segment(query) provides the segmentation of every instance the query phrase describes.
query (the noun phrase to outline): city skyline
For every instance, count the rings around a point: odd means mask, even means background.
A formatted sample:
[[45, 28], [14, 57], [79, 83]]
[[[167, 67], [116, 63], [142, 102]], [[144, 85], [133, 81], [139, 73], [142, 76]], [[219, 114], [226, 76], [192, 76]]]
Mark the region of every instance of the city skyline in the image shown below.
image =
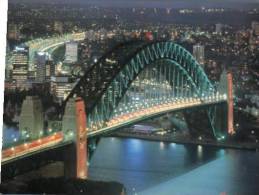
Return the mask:
[[[258, 194], [259, 128], [259, 17], [258, 0], [243, 1], [239, 0], [192, 0], [134, 0], [130, 1], [122, 0], [45, 0], [10, 0], [8, 9], [7, 39], [5, 70], [3, 111], [2, 178], [1, 193], [46, 194], [83, 194], [100, 195], [102, 190], [106, 195], [201, 194]], [[106, 184], [114, 191], [109, 193]]]
[[45, 0], [44, 2], [36, 0], [9, 0], [10, 3], [26, 3], [39, 4], [37, 3], [43, 4], [41, 3], [51, 4], [55, 3], [60, 4], [77, 4], [94, 5], [104, 7], [146, 7], [169, 8], [199, 8], [202, 6], [212, 7], [235, 8], [246, 8], [247, 5], [250, 9], [253, 6], [258, 5], [259, 7], [259, 0], [195, 0], [197, 1], [189, 0], [182, 0], [184, 1], [176, 0], [164, 0], [160, 1], [154, 0], [131, 0], [130, 2], [125, 0], [72, 0], [74, 1], [68, 0]]

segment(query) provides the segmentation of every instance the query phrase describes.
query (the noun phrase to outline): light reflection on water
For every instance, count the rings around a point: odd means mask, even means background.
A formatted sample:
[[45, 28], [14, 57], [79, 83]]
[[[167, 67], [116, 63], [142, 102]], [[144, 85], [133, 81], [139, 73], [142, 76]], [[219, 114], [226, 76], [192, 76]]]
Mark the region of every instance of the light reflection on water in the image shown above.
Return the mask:
[[[218, 188], [223, 190], [227, 188], [236, 192], [244, 192], [240, 194], [256, 194], [257, 190], [259, 195], [259, 190], [256, 183], [253, 186], [248, 180], [259, 181], [259, 154], [254, 152], [238, 150], [220, 149], [213, 147], [190, 145], [184, 145], [172, 143], [160, 142], [154, 142], [135, 139], [107, 138], [102, 138], [92, 158], [89, 170], [89, 178], [94, 180], [115, 181], [123, 183], [127, 189], [129, 194], [139, 193], [146, 190], [162, 184], [168, 181], [176, 179], [193, 172], [192, 177], [184, 178], [195, 184], [202, 179], [203, 185], [213, 186], [214, 184]], [[206, 178], [200, 178], [198, 174], [204, 174]], [[195, 172], [201, 168], [206, 169], [202, 172]], [[251, 190], [248, 193], [244, 190], [248, 188]], [[167, 186], [172, 188], [171, 184]], [[205, 174], [212, 174], [211, 176]]]
[[141, 151], [141, 146], [142, 148], [141, 144], [141, 140], [135, 139], [130, 139], [127, 145], [129, 147], [130, 147], [131, 150], [134, 150], [138, 152], [140, 149]]
[[165, 146], [164, 142], [160, 142], [160, 149], [163, 150]]
[[176, 147], [176, 144], [174, 143], [169, 144], [174, 148]]
[[203, 146], [199, 145], [197, 147], [197, 155], [199, 159], [202, 159], [203, 155]]

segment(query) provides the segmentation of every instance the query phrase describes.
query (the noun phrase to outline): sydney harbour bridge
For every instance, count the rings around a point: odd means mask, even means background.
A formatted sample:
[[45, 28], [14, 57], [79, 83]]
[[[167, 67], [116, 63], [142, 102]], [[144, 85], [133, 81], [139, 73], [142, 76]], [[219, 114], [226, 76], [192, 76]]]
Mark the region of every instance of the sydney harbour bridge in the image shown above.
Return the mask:
[[65, 171], [68, 175], [83, 178], [87, 178], [87, 161], [97, 142], [98, 138], [106, 133], [118, 130], [123, 127], [168, 113], [178, 111], [184, 111], [187, 122], [201, 113], [204, 115], [199, 117], [207, 123], [206, 130], [197, 133], [207, 134], [219, 141], [233, 133], [233, 111], [232, 78], [230, 73], [223, 72], [219, 83], [215, 86], [208, 78], [202, 67], [186, 49], [176, 43], [169, 41], [148, 42], [142, 41], [132, 41], [117, 45], [98, 60], [78, 81], [63, 105], [63, 115], [60, 130], [37, 136], [26, 143], [21, 141], [3, 148], [2, 154], [3, 164], [2, 175], [8, 177], [18, 174], [23, 171], [18, 162], [31, 161], [40, 165], [44, 161], [61, 160], [65, 162]]

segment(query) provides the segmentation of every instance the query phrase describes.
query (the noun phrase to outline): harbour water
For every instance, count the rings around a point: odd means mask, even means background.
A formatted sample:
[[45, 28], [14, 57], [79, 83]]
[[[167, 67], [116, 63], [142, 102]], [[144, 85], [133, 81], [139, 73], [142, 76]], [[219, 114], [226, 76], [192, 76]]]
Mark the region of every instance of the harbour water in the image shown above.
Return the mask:
[[259, 152], [246, 150], [224, 149], [208, 146], [200, 146], [188, 144], [186, 145], [171, 143], [158, 142], [127, 138], [118, 138], [111, 137], [107, 138], [102, 138], [90, 162], [89, 171], [89, 178], [94, 180], [113, 181], [117, 181], [123, 183], [127, 190], [127, 194], [150, 195], [156, 194], [167, 195], [181, 194], [188, 195], [219, 195], [226, 194], [228, 195], [259, 194], [259, 185], [255, 182], [259, 180]]

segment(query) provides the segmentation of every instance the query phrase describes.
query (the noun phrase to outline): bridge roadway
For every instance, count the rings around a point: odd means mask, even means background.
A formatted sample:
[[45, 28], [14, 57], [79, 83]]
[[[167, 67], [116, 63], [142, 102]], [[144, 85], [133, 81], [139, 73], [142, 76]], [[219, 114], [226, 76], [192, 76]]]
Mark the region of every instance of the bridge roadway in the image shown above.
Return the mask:
[[[81, 32], [83, 33], [77, 33], [65, 34], [59, 37], [52, 37], [45, 39], [41, 39], [41, 38], [29, 41], [23, 44], [29, 47], [29, 63], [32, 64], [34, 60], [35, 51], [36, 52], [48, 52], [51, 54], [57, 47], [62, 45], [66, 42], [70, 40], [79, 41], [81, 41], [85, 39], [85, 32]], [[11, 67], [10, 66], [12, 63], [14, 56], [13, 57], [13, 52], [10, 52], [7, 56], [7, 67]]]
[[73, 34], [71, 35], [71, 39], [67, 39], [66, 37], [62, 38], [61, 41], [51, 43], [50, 45], [44, 45], [42, 48], [42, 45], [36, 50], [42, 52], [47, 52], [47, 51], [51, 53], [59, 46], [63, 45], [66, 42], [70, 40], [77, 41], [81, 41], [85, 38], [83, 36], [79, 37], [80, 38], [72, 36]]
[[[116, 117], [107, 122], [107, 127], [100, 129], [87, 129], [87, 137], [91, 137], [100, 135], [138, 122], [170, 112], [175, 111], [197, 107], [204, 106], [213, 105], [221, 103], [226, 102], [227, 98], [226, 95], [221, 95], [217, 97], [207, 97], [202, 100], [198, 98], [190, 98], [182, 99], [177, 101], [173, 101], [159, 105], [156, 105], [152, 107], [139, 110], [135, 112], [127, 113]], [[11, 147], [6, 149], [2, 151], [2, 164], [7, 164], [20, 158], [22, 158], [47, 150], [54, 148], [61, 147], [65, 145], [73, 143], [74, 132], [69, 132], [69, 134], [65, 135], [60, 131], [46, 137], [42, 138], [16, 146]]]

